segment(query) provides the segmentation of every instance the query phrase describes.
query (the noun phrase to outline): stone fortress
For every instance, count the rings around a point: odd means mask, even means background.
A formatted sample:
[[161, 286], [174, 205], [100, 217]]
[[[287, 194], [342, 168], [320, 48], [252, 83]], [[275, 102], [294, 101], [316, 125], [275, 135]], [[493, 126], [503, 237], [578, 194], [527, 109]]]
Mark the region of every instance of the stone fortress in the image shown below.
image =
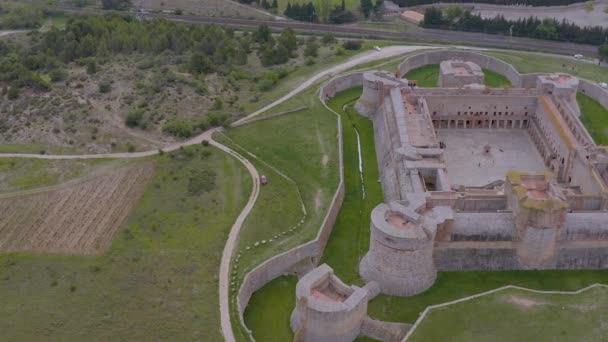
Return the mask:
[[[458, 57], [481, 56], [477, 54], [441, 51], [421, 54], [403, 62], [398, 73], [366, 72], [362, 74], [363, 92], [354, 109], [373, 122], [377, 158], [384, 199], [371, 213], [370, 248], [359, 264], [359, 273], [367, 285], [362, 288], [345, 286], [326, 265], [320, 266], [301, 278], [297, 286], [297, 306], [292, 316], [292, 325], [297, 341], [351, 341], [360, 334], [394, 342], [401, 339], [395, 327], [391, 335], [386, 322], [375, 321], [366, 316], [367, 302], [379, 292], [397, 296], [410, 296], [423, 292], [433, 285], [438, 270], [591, 269], [608, 268], [608, 148], [596, 145], [579, 118], [581, 114], [575, 95], [581, 89], [578, 78], [565, 74], [530, 74], [517, 79], [512, 88], [490, 88], [483, 85], [484, 76], [480, 65]], [[409, 62], [415, 65], [441, 64], [438, 88], [418, 88], [402, 77]], [[345, 87], [344, 81], [336, 81], [338, 87]], [[370, 334], [372, 322], [377, 328]]]

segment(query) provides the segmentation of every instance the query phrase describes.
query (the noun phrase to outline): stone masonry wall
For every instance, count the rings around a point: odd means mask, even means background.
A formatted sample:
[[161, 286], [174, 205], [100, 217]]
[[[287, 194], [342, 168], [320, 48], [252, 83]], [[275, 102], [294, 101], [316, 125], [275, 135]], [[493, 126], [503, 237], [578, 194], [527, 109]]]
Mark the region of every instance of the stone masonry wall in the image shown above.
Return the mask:
[[[399, 76], [401, 77], [411, 70], [430, 64], [439, 64], [442, 60], [451, 59], [459, 59], [471, 61], [482, 67], [498, 73], [510, 80], [513, 87], [528, 88], [532, 88], [536, 87], [537, 76], [545, 73], [520, 74], [513, 66], [496, 58], [469, 51], [444, 49], [420, 53], [407, 58], [399, 65], [398, 70]], [[602, 88], [595, 82], [579, 78], [579, 84], [578, 91], [585, 94], [601, 104], [608, 109], [608, 91]]]

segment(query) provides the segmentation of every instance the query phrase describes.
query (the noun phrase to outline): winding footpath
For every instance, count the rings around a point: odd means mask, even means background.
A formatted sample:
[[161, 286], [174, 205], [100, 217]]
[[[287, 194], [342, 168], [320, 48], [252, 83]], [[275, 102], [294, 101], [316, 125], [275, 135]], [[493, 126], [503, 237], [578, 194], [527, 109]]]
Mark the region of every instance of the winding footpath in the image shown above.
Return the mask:
[[[162, 148], [162, 152], [171, 152], [190, 145], [201, 144], [205, 139], [213, 146], [225, 152], [239, 160], [248, 170], [253, 180], [252, 191], [247, 203], [232, 226], [223, 251], [220, 267], [219, 282], [219, 298], [221, 322], [221, 328], [225, 341], [230, 342], [235, 341], [230, 316], [229, 294], [230, 274], [230, 264], [239, 233], [243, 223], [255, 205], [260, 189], [260, 177], [254, 166], [243, 156], [226, 146], [214, 140], [212, 135], [222, 128], [213, 128], [202, 133], [194, 138], [181, 142], [171, 144]], [[393, 57], [420, 50], [438, 48], [431, 46], [390, 46], [378, 51], [368, 51], [355, 56], [341, 64], [333, 66], [314, 75], [284, 96], [273, 102], [237, 121], [234, 123], [243, 123], [286, 101], [323, 78], [337, 74], [361, 64], [375, 60]], [[68, 159], [90, 159], [111, 158], [128, 159], [148, 157], [159, 154], [161, 149], [140, 152], [124, 153], [84, 154], [43, 154], [0, 153], [0, 158]], [[478, 48], [467, 48], [473, 50], [489, 50]]]

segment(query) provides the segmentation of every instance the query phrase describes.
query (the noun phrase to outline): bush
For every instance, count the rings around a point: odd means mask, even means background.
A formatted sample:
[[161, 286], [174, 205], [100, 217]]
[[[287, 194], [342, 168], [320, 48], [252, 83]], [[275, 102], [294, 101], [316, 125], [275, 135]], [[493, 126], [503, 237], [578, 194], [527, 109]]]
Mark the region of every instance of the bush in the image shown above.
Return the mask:
[[50, 71], [49, 75], [52, 82], [59, 82], [63, 81], [67, 78], [68, 74], [62, 69], [57, 68]]
[[105, 93], [109, 93], [111, 90], [111, 84], [108, 82], [106, 81], [99, 83], [98, 88], [99, 92], [105, 94]]
[[209, 141], [207, 140], [203, 140], [202, 143], [203, 146], [209, 146]]
[[126, 118], [125, 123], [128, 127], [137, 127], [143, 124], [143, 120], [144, 116], [145, 113], [143, 109], [134, 109], [129, 112]]
[[343, 48], [347, 50], [358, 50], [360, 49], [362, 45], [362, 41], [358, 40], [348, 40], [343, 43]]
[[312, 57], [310, 57], [306, 59], [305, 64], [305, 65], [310, 66], [315, 64], [315, 59]]
[[344, 48], [342, 47], [337, 47], [336, 51], [336, 55], [339, 56], [343, 56], [346, 52]]
[[17, 99], [19, 96], [19, 89], [16, 87], [15, 86], [11, 86], [8, 90], [7, 94], [7, 98], [10, 100]]
[[332, 44], [336, 42], [336, 39], [333, 33], [329, 32], [328, 32], [324, 34], [321, 39], [321, 43], [324, 45]]
[[95, 59], [93, 58], [91, 58], [87, 60], [86, 64], [86, 68], [87, 74], [91, 75], [96, 73], [97, 71], [97, 64]]
[[163, 132], [167, 133], [174, 136], [184, 138], [190, 138], [193, 134], [193, 128], [191, 124], [187, 122], [179, 120], [173, 120], [166, 123], [163, 127]]

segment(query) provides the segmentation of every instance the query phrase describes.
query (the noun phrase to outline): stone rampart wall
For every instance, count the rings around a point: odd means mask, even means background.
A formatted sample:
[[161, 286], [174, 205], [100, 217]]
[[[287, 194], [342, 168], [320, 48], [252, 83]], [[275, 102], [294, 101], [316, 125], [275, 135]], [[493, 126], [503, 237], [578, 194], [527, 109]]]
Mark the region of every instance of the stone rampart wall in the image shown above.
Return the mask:
[[[398, 66], [398, 75], [401, 77], [411, 70], [431, 64], [438, 64], [442, 61], [448, 59], [460, 59], [474, 62], [480, 66], [498, 73], [510, 80], [513, 87], [526, 88], [536, 88], [537, 76], [547, 73], [541, 73], [521, 74], [510, 64], [493, 57], [470, 51], [445, 49], [443, 50], [436, 50], [420, 53], [407, 58]], [[589, 96], [601, 104], [608, 109], [608, 91], [602, 88], [595, 82], [583, 79], [579, 79], [579, 84], [578, 91], [583, 93]]]
[[578, 91], [581, 92], [599, 102], [604, 108], [608, 108], [608, 91], [607, 91], [594, 82], [582, 79], [579, 79], [579, 86]]
[[[310, 259], [316, 264], [322, 255], [341, 207], [345, 193], [343, 177], [342, 121], [338, 115], [338, 121], [340, 180], [338, 186], [323, 222], [315, 239], [271, 258], [262, 263], [246, 274], [238, 291], [237, 300], [237, 307], [240, 321], [243, 327], [247, 330], [250, 340], [254, 340], [250, 330], [246, 327], [243, 314], [253, 293], [271, 281], [284, 274], [290, 273], [293, 268], [305, 259]], [[359, 72], [349, 74], [334, 78], [320, 88], [319, 99], [323, 102], [341, 91], [362, 85], [363, 73]]]

